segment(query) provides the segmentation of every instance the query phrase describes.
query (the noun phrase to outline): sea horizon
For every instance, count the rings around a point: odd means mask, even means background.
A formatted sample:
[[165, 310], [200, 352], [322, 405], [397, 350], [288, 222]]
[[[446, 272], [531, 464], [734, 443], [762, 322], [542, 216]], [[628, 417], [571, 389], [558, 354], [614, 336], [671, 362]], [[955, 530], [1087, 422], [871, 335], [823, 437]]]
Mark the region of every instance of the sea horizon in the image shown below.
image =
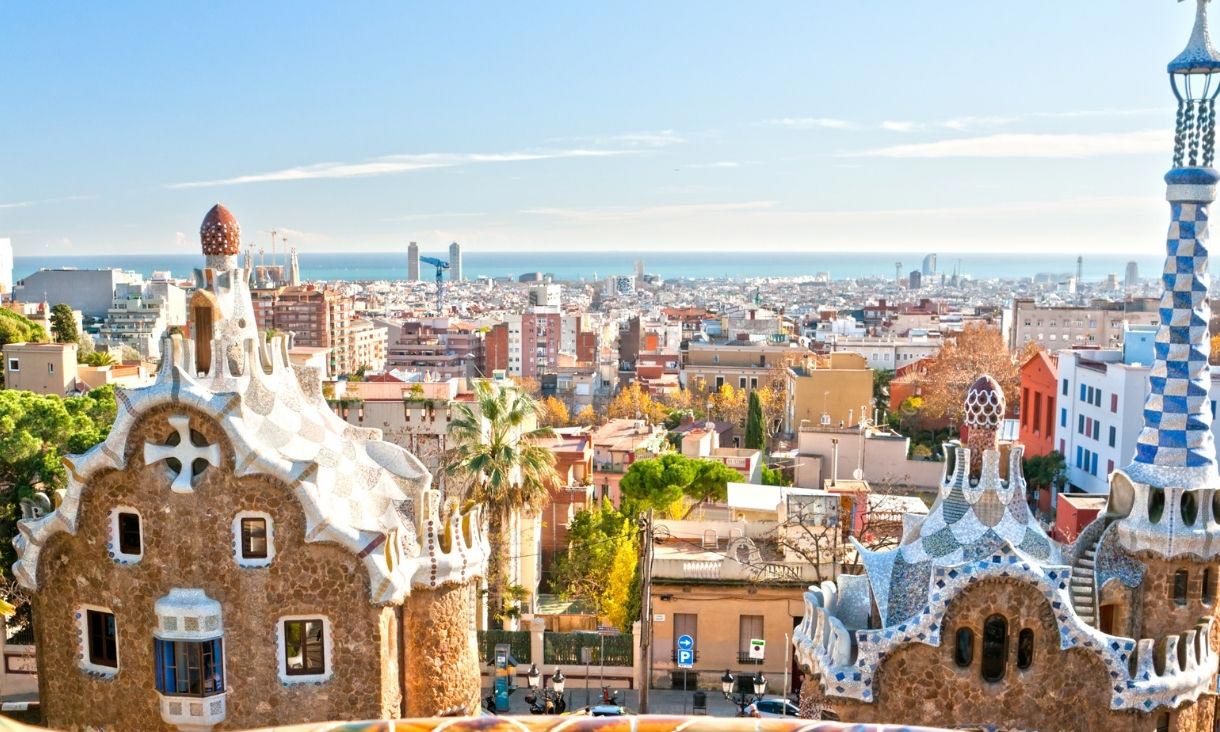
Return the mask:
[[[624, 251], [604, 252], [511, 252], [472, 251], [462, 253], [464, 279], [511, 277], [537, 272], [565, 281], [589, 281], [613, 275], [634, 274], [636, 260], [643, 260], [646, 272], [667, 279], [708, 279], [733, 280], [810, 277], [826, 271], [832, 280], [878, 277], [894, 278], [896, 262], [903, 262], [902, 275], [922, 268], [923, 256], [909, 253], [741, 252], [705, 251], [659, 252]], [[201, 254], [112, 254], [15, 256], [14, 279], [19, 280], [41, 269], [73, 268], [80, 269], [114, 268], [138, 272], [146, 276], [155, 271], [169, 271], [174, 277], [186, 277], [203, 262]], [[401, 254], [385, 252], [306, 252], [298, 255], [302, 281], [399, 281], [407, 279], [407, 256], [405, 250]], [[1076, 255], [938, 254], [937, 274], [959, 274], [977, 279], [1023, 279], [1045, 273], [1070, 274], [1076, 271]], [[1163, 263], [1163, 254], [1140, 255], [1095, 255], [1083, 257], [1082, 273], [1084, 281], [1101, 281], [1111, 274], [1124, 278], [1127, 262], [1136, 261], [1141, 278], [1158, 277]], [[431, 266], [421, 262], [421, 279], [430, 280], [434, 276]], [[437, 255], [444, 257], [447, 253], [420, 251], [422, 256]], [[287, 257], [281, 254], [278, 263], [287, 265]], [[271, 265], [269, 255], [262, 260]]]

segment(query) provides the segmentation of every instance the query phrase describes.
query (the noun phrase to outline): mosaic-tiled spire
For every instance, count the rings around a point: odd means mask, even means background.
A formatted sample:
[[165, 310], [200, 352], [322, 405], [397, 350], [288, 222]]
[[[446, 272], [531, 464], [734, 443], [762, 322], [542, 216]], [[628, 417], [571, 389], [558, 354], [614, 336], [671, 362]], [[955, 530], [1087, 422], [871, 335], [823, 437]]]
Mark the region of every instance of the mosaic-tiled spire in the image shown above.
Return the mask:
[[1171, 212], [1157, 334], [1155, 340], [1155, 357], [1150, 374], [1150, 391], [1144, 406], [1144, 425], [1137, 442], [1135, 459], [1125, 470], [1132, 479], [1157, 487], [1194, 488], [1219, 485], [1210, 404], [1209, 332], [1208, 217], [1220, 176], [1211, 167], [1214, 148], [1214, 104], [1220, 57], [1210, 43], [1207, 25], [1207, 0], [1199, 0], [1194, 28], [1186, 49], [1168, 65], [1178, 108], [1173, 168], [1165, 177]]

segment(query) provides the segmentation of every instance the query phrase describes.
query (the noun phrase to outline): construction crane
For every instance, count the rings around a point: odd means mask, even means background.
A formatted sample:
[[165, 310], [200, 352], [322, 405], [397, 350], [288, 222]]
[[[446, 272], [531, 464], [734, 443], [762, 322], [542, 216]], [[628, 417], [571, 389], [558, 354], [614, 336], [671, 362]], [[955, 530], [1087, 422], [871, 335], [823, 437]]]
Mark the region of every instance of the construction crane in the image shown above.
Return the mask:
[[420, 261], [435, 267], [436, 289], [437, 309], [438, 315], [444, 315], [444, 284], [443, 277], [444, 271], [450, 268], [450, 263], [435, 257], [421, 256]]

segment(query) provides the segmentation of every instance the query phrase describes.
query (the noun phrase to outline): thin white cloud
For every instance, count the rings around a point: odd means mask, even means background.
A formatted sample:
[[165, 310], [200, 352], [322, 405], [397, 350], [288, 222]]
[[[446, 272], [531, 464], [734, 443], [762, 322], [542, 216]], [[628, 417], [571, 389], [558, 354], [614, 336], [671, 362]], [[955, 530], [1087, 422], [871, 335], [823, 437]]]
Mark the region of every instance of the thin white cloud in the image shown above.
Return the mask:
[[918, 123], [909, 121], [896, 121], [888, 120], [881, 123], [881, 128], [885, 130], [897, 132], [911, 132], [922, 126]]
[[778, 202], [761, 200], [757, 201], [719, 203], [681, 204], [636, 207], [614, 206], [582, 208], [545, 207], [522, 210], [522, 213], [549, 217], [573, 222], [596, 223], [662, 219], [683, 216], [716, 214], [747, 211], [758, 211], [772, 209]]
[[532, 150], [501, 153], [437, 153], [388, 155], [357, 163], [329, 162], [212, 180], [182, 182], [166, 185], [172, 189], [185, 189], [258, 183], [326, 179], [344, 179], [399, 174], [437, 168], [450, 168], [474, 164], [519, 162], [573, 158], [590, 158], [637, 154], [638, 150], [620, 149], [578, 149]]
[[1141, 130], [1132, 132], [1081, 134], [1006, 133], [911, 144], [895, 145], [843, 154], [849, 156], [900, 158], [1077, 158], [1158, 153], [1169, 149], [1170, 133], [1165, 130]]
[[699, 169], [710, 168], [733, 168], [740, 167], [741, 163], [734, 161], [719, 161], [715, 162], [703, 163], [688, 164], [682, 167]]
[[798, 130], [819, 129], [848, 129], [854, 126], [850, 121], [836, 118], [814, 117], [788, 117], [763, 120], [762, 125]]
[[485, 212], [437, 212], [435, 213], [421, 213], [407, 214], [399, 216], [379, 218], [380, 222], [399, 222], [423, 220], [463, 218], [483, 217], [489, 215]]
[[96, 195], [74, 195], [70, 196], [44, 199], [22, 201], [6, 203], [0, 203], [0, 210], [26, 208], [33, 206], [55, 203], [96, 199]]

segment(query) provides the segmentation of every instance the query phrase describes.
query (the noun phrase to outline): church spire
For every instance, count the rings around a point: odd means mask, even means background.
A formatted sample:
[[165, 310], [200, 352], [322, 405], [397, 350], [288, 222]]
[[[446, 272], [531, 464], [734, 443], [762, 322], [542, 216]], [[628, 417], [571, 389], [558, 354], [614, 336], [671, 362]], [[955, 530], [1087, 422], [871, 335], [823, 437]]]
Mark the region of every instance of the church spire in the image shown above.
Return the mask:
[[1212, 167], [1214, 151], [1215, 99], [1220, 89], [1220, 56], [1211, 45], [1207, 23], [1207, 0], [1199, 0], [1194, 28], [1186, 49], [1167, 65], [1178, 106], [1173, 167], [1165, 177], [1171, 210], [1154, 360], [1150, 375], [1150, 391], [1144, 406], [1144, 425], [1137, 442], [1135, 459], [1125, 470], [1132, 479], [1158, 488], [1171, 487], [1183, 488], [1220, 487], [1213, 434], [1210, 398], [1208, 273], [1209, 207], [1214, 200], [1220, 175]]

